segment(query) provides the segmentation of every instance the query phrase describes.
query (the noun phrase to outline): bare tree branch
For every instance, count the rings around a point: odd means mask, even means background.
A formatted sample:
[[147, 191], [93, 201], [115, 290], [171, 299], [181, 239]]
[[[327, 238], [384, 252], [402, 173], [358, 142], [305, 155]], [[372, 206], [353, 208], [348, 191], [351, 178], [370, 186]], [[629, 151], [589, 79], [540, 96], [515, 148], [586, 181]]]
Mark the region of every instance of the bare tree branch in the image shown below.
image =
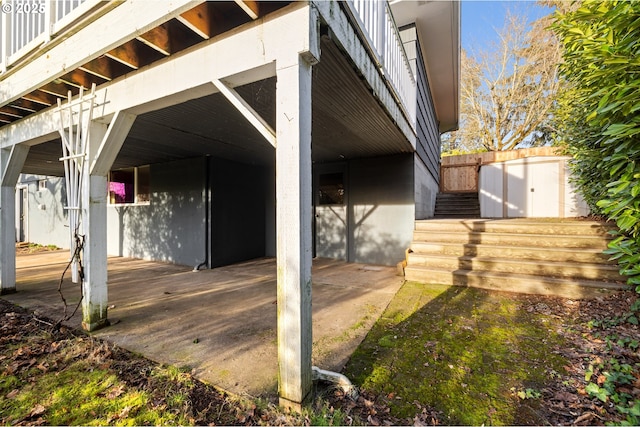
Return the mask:
[[472, 56], [463, 51], [461, 58], [461, 129], [444, 139], [450, 147], [443, 147], [444, 152], [449, 148], [472, 151], [482, 147], [489, 151], [507, 150], [526, 146], [537, 145], [544, 135], [546, 126], [559, 86], [557, 67], [561, 57], [559, 45], [554, 33], [549, 30], [550, 17], [541, 18], [528, 26], [524, 18], [508, 13], [504, 27], [500, 30], [497, 42]]

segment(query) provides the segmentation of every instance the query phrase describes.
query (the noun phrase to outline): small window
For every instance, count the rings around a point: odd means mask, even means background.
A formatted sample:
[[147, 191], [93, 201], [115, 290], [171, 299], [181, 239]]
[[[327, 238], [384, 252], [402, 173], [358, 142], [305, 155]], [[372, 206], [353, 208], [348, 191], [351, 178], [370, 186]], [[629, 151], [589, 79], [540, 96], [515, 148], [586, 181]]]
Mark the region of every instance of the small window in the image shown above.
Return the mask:
[[42, 179], [38, 181], [38, 191], [43, 191], [47, 190], [47, 181], [46, 179]]
[[148, 204], [150, 201], [150, 167], [148, 166], [134, 167], [111, 171], [109, 181], [109, 204]]
[[332, 173], [330, 174], [321, 174], [319, 177], [319, 205], [343, 205], [345, 192], [344, 186], [343, 173]]

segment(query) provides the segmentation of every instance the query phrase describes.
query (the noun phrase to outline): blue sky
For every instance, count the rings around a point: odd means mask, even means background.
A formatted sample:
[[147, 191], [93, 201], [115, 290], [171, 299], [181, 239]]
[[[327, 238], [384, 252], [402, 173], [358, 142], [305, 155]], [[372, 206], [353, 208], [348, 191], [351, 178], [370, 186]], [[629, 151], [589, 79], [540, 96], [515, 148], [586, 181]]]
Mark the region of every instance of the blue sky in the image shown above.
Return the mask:
[[474, 1], [463, 0], [461, 10], [461, 36], [462, 47], [471, 53], [475, 49], [481, 49], [496, 38], [496, 31], [501, 29], [504, 23], [504, 19], [507, 9], [519, 15], [522, 14], [528, 17], [529, 21], [534, 20], [551, 12], [551, 9], [539, 6], [533, 1], [488, 1], [484, 0]]

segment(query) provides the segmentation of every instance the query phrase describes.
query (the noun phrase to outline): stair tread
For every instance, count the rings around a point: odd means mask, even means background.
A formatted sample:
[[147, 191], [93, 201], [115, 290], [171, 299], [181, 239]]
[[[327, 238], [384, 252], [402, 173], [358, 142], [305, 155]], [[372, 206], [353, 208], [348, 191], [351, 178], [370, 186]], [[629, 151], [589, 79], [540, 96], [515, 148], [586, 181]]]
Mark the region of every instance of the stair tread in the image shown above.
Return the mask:
[[449, 207], [450, 206], [445, 207], [439, 206], [441, 207], [436, 207], [435, 212], [451, 210], [455, 210], [462, 209], [470, 210], [479, 211], [479, 207], [467, 206], [463, 206]]
[[580, 268], [590, 267], [601, 268], [605, 270], [618, 271], [619, 269], [618, 265], [608, 264], [604, 264], [592, 262], [566, 261], [535, 260], [517, 259], [494, 257], [481, 257], [465, 255], [461, 256], [442, 254], [422, 254], [414, 252], [409, 254], [410, 257], [415, 256], [428, 257], [432, 259], [452, 259], [468, 261], [476, 260], [480, 262], [496, 262], [512, 264], [527, 264], [551, 266], [566, 267], [582, 267]]
[[[484, 218], [473, 220], [474, 223], [510, 224], [527, 225], [542, 225], [575, 226], [600, 226], [612, 229], [616, 228], [614, 224], [606, 222], [584, 220], [568, 219], [560, 219], [553, 221], [548, 221], [544, 219], [538, 220], [531, 218]], [[444, 223], [448, 221], [444, 220], [422, 219], [414, 221], [417, 223], [426, 223], [437, 222]]]
[[[423, 245], [433, 245], [454, 247], [457, 246], [475, 247], [479, 246], [488, 247], [492, 249], [515, 249], [513, 248], [537, 251], [549, 251], [570, 252], [574, 252], [578, 249], [583, 252], [603, 253], [604, 248], [586, 248], [564, 247], [555, 247], [551, 246], [543, 247], [538, 246], [504, 245], [497, 245], [485, 243], [484, 242], [478, 243], [433, 242], [412, 241], [412, 247], [414, 244]], [[421, 252], [413, 250], [414, 253], [419, 253]]]
[[555, 234], [533, 233], [511, 233], [506, 231], [457, 231], [421, 230], [415, 229], [413, 233], [424, 233], [429, 235], [438, 234], [470, 235], [480, 235], [503, 236], [533, 237], [547, 238], [580, 239], [595, 239], [610, 240], [614, 238], [614, 236], [608, 235], [595, 235], [581, 234], [561, 235]]
[[467, 270], [454, 270], [423, 266], [407, 266], [404, 270], [409, 270], [426, 271], [442, 273], [449, 273], [453, 275], [460, 275], [484, 277], [497, 277], [521, 280], [533, 280], [541, 282], [561, 284], [579, 284], [594, 287], [610, 285], [620, 289], [624, 289], [628, 287], [625, 282], [604, 279], [600, 280], [567, 278], [548, 276], [534, 276], [534, 275], [505, 272], [477, 271]]

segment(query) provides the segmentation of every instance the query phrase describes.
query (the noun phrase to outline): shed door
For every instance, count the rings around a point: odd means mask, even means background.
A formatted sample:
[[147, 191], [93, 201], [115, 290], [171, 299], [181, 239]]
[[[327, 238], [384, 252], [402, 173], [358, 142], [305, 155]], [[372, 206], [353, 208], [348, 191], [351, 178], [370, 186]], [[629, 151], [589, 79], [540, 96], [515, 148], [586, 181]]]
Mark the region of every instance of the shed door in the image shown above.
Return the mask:
[[315, 201], [315, 256], [346, 260], [347, 254], [347, 209], [346, 174], [343, 166], [318, 171], [315, 175]]
[[560, 164], [556, 162], [543, 162], [539, 163], [528, 163], [507, 165], [507, 195], [508, 217], [558, 217], [560, 213]]

